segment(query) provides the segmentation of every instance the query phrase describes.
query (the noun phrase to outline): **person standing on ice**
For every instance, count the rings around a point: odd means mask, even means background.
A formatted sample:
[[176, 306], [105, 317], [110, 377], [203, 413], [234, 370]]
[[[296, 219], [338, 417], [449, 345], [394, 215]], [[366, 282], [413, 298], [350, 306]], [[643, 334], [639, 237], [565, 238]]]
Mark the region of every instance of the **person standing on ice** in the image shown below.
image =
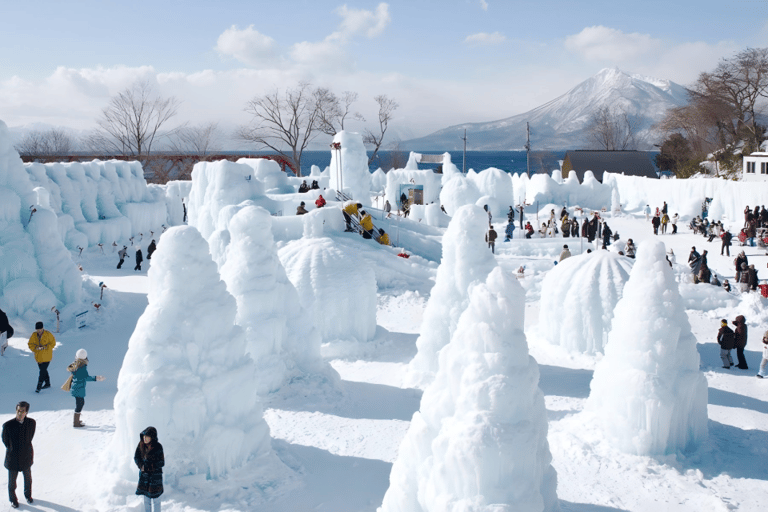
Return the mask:
[[8, 339], [14, 335], [14, 331], [9, 323], [8, 318], [4, 311], [0, 310], [0, 356], [4, 355], [4, 353], [8, 346]]
[[495, 241], [497, 237], [497, 233], [494, 229], [492, 225], [491, 224], [489, 231], [486, 233], [485, 240], [488, 244], [488, 247], [492, 249], [492, 253], [496, 254], [495, 253]]
[[661, 220], [662, 234], [666, 234], [667, 230], [667, 227], [670, 221], [670, 219], [667, 213], [665, 211], [662, 215]]
[[724, 251], [729, 258], [730, 255], [730, 250], [732, 235], [727, 229], [722, 235], [721, 254], [722, 256]]
[[761, 379], [768, 376], [767, 370], [768, 366], [768, 331], [766, 331], [762, 337], [763, 349], [762, 359], [757, 377]]
[[610, 246], [611, 242], [612, 231], [609, 227], [607, 223], [605, 223], [604, 222], [602, 231], [603, 241], [603, 245], [606, 247]]
[[720, 352], [720, 356], [723, 363], [723, 368], [728, 369], [734, 364], [730, 353], [734, 346], [735, 336], [733, 331], [728, 326], [727, 320], [723, 319], [721, 322], [721, 326], [717, 335], [717, 341], [721, 348]]
[[152, 512], [152, 503], [154, 500], [154, 512], [161, 512], [161, 506], [160, 497], [163, 493], [163, 478], [164, 454], [162, 445], [158, 441], [157, 430], [151, 426], [140, 433], [140, 440], [134, 455], [134, 461], [140, 471], [139, 480], [135, 494], [144, 496], [145, 512]]
[[391, 205], [389, 201], [387, 200], [385, 201], [384, 210], [387, 214], [387, 218], [389, 218], [391, 215]]
[[120, 258], [119, 262], [116, 268], [120, 269], [125, 260], [127, 253], [127, 246], [124, 245], [122, 249], [118, 252], [118, 254]]
[[650, 219], [651, 209], [649, 205], [647, 204], [643, 211], [644, 211], [646, 219], [647, 222]]
[[182, 198], [183, 216], [183, 222], [186, 223], [187, 221], [187, 209], [183, 199]]
[[137, 246], [137, 248], [135, 254], [135, 258], [136, 264], [134, 270], [137, 271], [141, 271], [141, 266], [143, 259], [142, 251], [141, 250], [140, 246]]
[[652, 219], [652, 223], [654, 235], [658, 235], [659, 227], [661, 223], [660, 217], [657, 213]]
[[748, 331], [744, 315], [740, 315], [731, 323], [735, 325], [734, 334], [734, 348], [736, 349], [738, 365], [736, 366], [740, 369], [747, 370], [748, 366], [744, 354], [744, 349], [746, 346], [748, 338]]
[[105, 376], [90, 376], [87, 370], [88, 360], [86, 350], [81, 348], [76, 353], [76, 360], [67, 367], [68, 371], [72, 373], [70, 393], [75, 399], [75, 406], [73, 426], [77, 428], [86, 426], [80, 420], [81, 412], [84, 406], [84, 399], [86, 395], [86, 385], [87, 381], [105, 381]]
[[676, 234], [677, 232], [677, 223], [679, 219], [679, 216], [676, 212], [672, 217], [670, 221], [670, 222], [672, 226], [672, 233], [670, 234]]
[[29, 349], [33, 353], [39, 368], [39, 375], [37, 385], [35, 392], [39, 393], [41, 389], [46, 389], [51, 387], [50, 382], [50, 377], [47, 369], [52, 359], [52, 353], [56, 343], [55, 338], [51, 332], [44, 329], [44, 322], [38, 321], [35, 326], [35, 331], [30, 337], [28, 344]]
[[154, 239], [153, 239], [149, 245], [147, 251], [147, 260], [151, 260], [152, 253], [153, 254], [156, 250], [156, 243]]
[[2, 440], [6, 450], [4, 465], [8, 472], [8, 487], [9, 499], [13, 508], [19, 508], [16, 492], [18, 472], [22, 472], [24, 483], [24, 496], [29, 504], [33, 504], [31, 468], [33, 461], [34, 452], [32, 444], [36, 429], [36, 423], [34, 419], [27, 417], [30, 406], [28, 402], [22, 401], [16, 405], [16, 416], [2, 425]]
[[524, 218], [524, 204], [521, 203], [518, 207], [519, 215], [520, 229], [524, 229], [524, 224], [523, 226]]

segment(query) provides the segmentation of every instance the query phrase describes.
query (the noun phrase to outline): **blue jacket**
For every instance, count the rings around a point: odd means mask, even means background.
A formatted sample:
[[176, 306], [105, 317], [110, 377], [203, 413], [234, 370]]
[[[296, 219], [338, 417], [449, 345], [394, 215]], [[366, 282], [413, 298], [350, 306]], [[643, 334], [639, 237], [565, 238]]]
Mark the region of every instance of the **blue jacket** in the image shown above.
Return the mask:
[[88, 374], [86, 361], [78, 360], [70, 366], [70, 372], [73, 366], [78, 368], [73, 373], [73, 379], [70, 392], [72, 396], [83, 398], [86, 396], [86, 381], [95, 381], [96, 377]]

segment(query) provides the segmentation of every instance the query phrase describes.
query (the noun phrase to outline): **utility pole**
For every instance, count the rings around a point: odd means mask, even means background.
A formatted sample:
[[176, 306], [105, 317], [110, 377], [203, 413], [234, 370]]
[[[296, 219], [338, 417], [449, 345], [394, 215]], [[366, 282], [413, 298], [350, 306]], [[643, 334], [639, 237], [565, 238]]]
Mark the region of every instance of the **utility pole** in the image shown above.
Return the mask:
[[466, 146], [467, 140], [466, 133], [466, 129], [464, 129], [464, 135], [462, 139], [464, 142], [463, 158], [463, 162], [462, 173], [466, 175]]
[[531, 147], [530, 142], [530, 131], [529, 124], [527, 121], [526, 123], [527, 141], [525, 145], [525, 147], [527, 154], [527, 174], [530, 179], [531, 172], [530, 174], [530, 151]]

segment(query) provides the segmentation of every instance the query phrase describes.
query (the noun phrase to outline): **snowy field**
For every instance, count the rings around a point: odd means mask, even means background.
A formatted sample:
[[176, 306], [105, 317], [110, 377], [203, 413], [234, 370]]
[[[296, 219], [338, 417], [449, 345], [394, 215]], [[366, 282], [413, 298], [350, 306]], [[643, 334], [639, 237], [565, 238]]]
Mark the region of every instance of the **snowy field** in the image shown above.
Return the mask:
[[[17, 401], [29, 401], [36, 424], [33, 505], [21, 504], [26, 511], [143, 511], [142, 499], [134, 495], [138, 475], [132, 459], [139, 432], [152, 424], [165, 450], [163, 509], [167, 511], [485, 512], [692, 511], [760, 511], [768, 499], [768, 382], [756, 378], [768, 316], [761, 294], [737, 291], [732, 260], [741, 249], [764, 279], [768, 260], [765, 248], [732, 246], [731, 256], [721, 256], [719, 240], [709, 242], [686, 227], [705, 197], [713, 198], [708, 212], [736, 234], [743, 224], [743, 206], [762, 204], [766, 186], [717, 180], [647, 180], [609, 174], [600, 184], [588, 172], [582, 184], [571, 176], [511, 176], [495, 168], [463, 174], [446, 159], [442, 175], [417, 169], [414, 154], [405, 169], [369, 174], [359, 134], [338, 133], [343, 150], [330, 170], [311, 169], [321, 189], [298, 194], [299, 178], [286, 176], [274, 162], [257, 159], [197, 164], [190, 181], [148, 187], [138, 163], [22, 164], [0, 121], [0, 302], [16, 332], [0, 362], [1, 421], [10, 420]], [[605, 252], [579, 238], [503, 238], [507, 208], [524, 198], [527, 220], [537, 227], [564, 204], [577, 219], [605, 207], [604, 219], [621, 238]], [[55, 332], [53, 305], [63, 320], [49, 370], [53, 386], [36, 395], [37, 365], [26, 343], [38, 319]], [[88, 382], [82, 429], [72, 428], [74, 399], [59, 389], [78, 348], [88, 350], [90, 374], [106, 376], [106, 382]], [[748, 369], [723, 368], [716, 336], [722, 318], [730, 321], [746, 316]], [[355, 212], [355, 202], [337, 202], [333, 187], [343, 185], [345, 193], [361, 198], [377, 229], [386, 230], [393, 247], [345, 230], [343, 211]], [[680, 215], [679, 233], [656, 236], [641, 209], [665, 201]], [[707, 256], [711, 272], [735, 285], [733, 291], [693, 282], [687, 262], [692, 245]], [[403, 187], [419, 187], [427, 205], [414, 205], [406, 220], [372, 207], [388, 200], [396, 211]], [[490, 214], [500, 235], [494, 256], [483, 242]], [[619, 254], [630, 237], [638, 248], [636, 261]], [[133, 270], [135, 249], [145, 251], [143, 270]], [[123, 269], [115, 269], [120, 246], [129, 246]], [[292, 214], [303, 200], [309, 208], [306, 216]], [[88, 310], [85, 326], [76, 325], [76, 314]], [[573, 256], [556, 264], [566, 243]], [[157, 251], [147, 260], [150, 239], [157, 239]], [[313, 208], [322, 190], [328, 205]]]
[[[614, 450], [581, 413], [589, 393], [592, 373], [601, 356], [572, 355], [539, 339], [539, 300], [543, 270], [520, 279], [526, 290], [526, 333], [531, 353], [539, 364], [549, 423], [548, 440], [558, 478], [557, 494], [563, 511], [656, 510], [760, 510], [768, 497], [768, 395], [767, 382], [754, 378], [760, 359], [760, 336], [768, 327], [764, 301], [733, 295], [713, 298], [709, 285], [687, 285], [683, 294], [692, 307], [687, 310], [708, 384], [708, 439], [694, 453], [658, 457], [631, 456]], [[254, 488], [252, 494], [266, 496], [262, 506], [248, 506], [217, 497], [215, 485], [200, 488], [198, 498], [166, 489], [164, 510], [374, 511], [380, 505], [389, 483], [389, 472], [413, 413], [418, 411], [421, 391], [403, 386], [403, 370], [416, 353], [415, 342], [428, 296], [403, 286], [378, 294], [376, 332], [363, 357], [337, 358], [330, 362], [341, 376], [343, 395], [336, 400], [305, 403], [296, 399], [265, 404], [265, 415], [278, 457], [295, 472], [295, 483], [271, 496], [268, 489]], [[37, 368], [26, 344], [28, 333], [19, 329], [1, 363], [2, 371], [3, 422], [12, 417], [13, 403], [28, 400], [38, 425], [33, 469], [35, 506], [21, 505], [28, 510], [82, 511], [141, 510], [139, 497], [129, 497], [124, 505], [105, 505], [105, 489], [101, 482], [102, 456], [116, 430], [113, 409], [117, 377], [137, 321], [147, 305], [147, 271], [134, 272], [131, 265], [115, 270], [116, 256], [91, 247], [78, 260], [91, 281], [108, 284], [101, 310], [90, 315], [88, 327], [58, 334], [51, 371], [54, 388], [34, 394]], [[68, 354], [81, 347], [88, 349], [91, 373], [106, 375], [106, 383], [88, 383], [84, 420], [88, 427], [79, 431], [71, 428], [74, 399], [57, 388], [67, 377]], [[744, 313], [750, 329], [746, 355], [750, 370], [722, 369], [715, 334], [721, 317], [731, 320]], [[719, 246], [681, 227], [679, 234], [659, 237], [683, 260], [692, 246], [710, 249], [709, 266], [720, 275], [733, 279], [732, 258], [719, 256]], [[497, 258], [503, 268], [552, 268], [552, 257], [514, 257], [514, 246], [538, 242], [498, 243]], [[611, 227], [640, 244], [653, 237], [650, 224], [639, 215], [612, 219]], [[768, 259], [764, 250], [747, 247], [746, 254], [760, 269]], [[562, 240], [578, 252], [580, 240]]]

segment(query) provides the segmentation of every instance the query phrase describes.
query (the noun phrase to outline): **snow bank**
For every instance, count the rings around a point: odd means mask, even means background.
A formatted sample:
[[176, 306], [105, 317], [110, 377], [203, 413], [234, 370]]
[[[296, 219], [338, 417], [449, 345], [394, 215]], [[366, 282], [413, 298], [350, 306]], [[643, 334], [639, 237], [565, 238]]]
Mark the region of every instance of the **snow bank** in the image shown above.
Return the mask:
[[3, 310], [10, 314], [20, 316], [27, 314], [34, 316], [49, 311], [54, 306], [63, 311], [66, 306], [76, 307], [83, 297], [82, 279], [60, 237], [58, 220], [55, 214], [37, 203], [38, 196], [49, 200], [49, 194], [35, 189], [29, 175], [12, 145], [6, 125], [0, 120], [0, 295]]
[[338, 143], [342, 146], [340, 150], [331, 150], [330, 177], [330, 188], [337, 190], [343, 190], [349, 196], [364, 205], [370, 205], [371, 175], [369, 170], [367, 153], [360, 134], [340, 130], [333, 138], [333, 143]]
[[390, 486], [383, 501], [380, 512], [509, 511], [533, 512], [559, 510], [556, 492], [557, 478], [547, 440], [548, 427], [543, 392], [538, 388], [539, 372], [537, 363], [529, 354], [524, 331], [524, 292], [515, 279], [496, 266], [484, 282], [470, 285], [468, 306], [462, 314], [450, 343], [439, 353], [439, 367], [433, 383], [425, 390], [420, 406], [400, 447], [390, 475]]
[[263, 208], [247, 206], [234, 215], [228, 225], [232, 241], [228, 246], [226, 262], [221, 266], [221, 275], [237, 302], [236, 323], [245, 329], [245, 352], [255, 361], [258, 378], [258, 392], [264, 394], [275, 391], [288, 382], [301, 380], [306, 374], [319, 373], [337, 379], [335, 371], [323, 363], [320, 356], [321, 339], [306, 311], [300, 304], [298, 293], [287, 277], [284, 269], [278, 258], [271, 231], [271, 216]]
[[236, 301], [228, 292], [209, 254], [207, 243], [194, 227], [173, 227], [164, 234], [149, 271], [148, 305], [138, 322], [129, 344], [118, 379], [118, 389], [114, 402], [116, 429], [109, 455], [111, 468], [122, 478], [133, 480], [136, 473], [132, 458], [141, 431], [149, 425], [156, 427], [167, 456], [164, 472], [166, 486], [175, 487], [192, 475], [203, 475], [207, 479], [219, 479], [251, 458], [271, 454], [271, 440], [257, 393], [259, 378], [252, 360], [242, 355], [245, 342], [243, 329], [235, 325]]
[[514, 205], [513, 198], [514, 197], [512, 180], [509, 174], [497, 168], [488, 168], [474, 175], [472, 179], [479, 191], [481, 196], [485, 196], [489, 199], [483, 203], [488, 205], [490, 210], [494, 218], [505, 218], [510, 205]]
[[444, 184], [440, 192], [439, 199], [440, 204], [445, 208], [448, 215], [453, 216], [460, 207], [468, 205], [474, 205], [481, 196], [480, 191], [474, 180], [469, 179], [462, 175], [458, 175]]
[[438, 364], [437, 354], [450, 340], [458, 322], [459, 317], [469, 303], [468, 291], [470, 284], [476, 281], [484, 281], [489, 273], [496, 267], [496, 260], [484, 241], [484, 236], [488, 229], [487, 213], [480, 207], [469, 205], [460, 208], [451, 221], [443, 238], [442, 260], [437, 272], [436, 281], [424, 313], [424, 318], [417, 343], [418, 352], [409, 365], [406, 380], [410, 385], [423, 386], [432, 380]]
[[561, 262], [546, 274], [542, 282], [539, 321], [540, 334], [550, 343], [562, 346], [570, 351], [591, 354], [603, 351], [607, 342], [616, 305], [621, 297], [623, 288], [629, 277], [633, 262], [630, 258], [607, 251], [598, 251], [591, 253], [571, 257]]
[[660, 455], [692, 450], [704, 440], [707, 434], [707, 381], [699, 369], [700, 360], [696, 340], [692, 333], [672, 270], [665, 259], [665, 247], [662, 242], [647, 240], [638, 248], [637, 259], [614, 313], [614, 319], [604, 357], [596, 366], [585, 410], [594, 414], [612, 445], [625, 452], [640, 455]]
[[265, 192], [274, 194], [295, 192], [294, 186], [289, 183], [289, 178], [286, 173], [282, 171], [279, 164], [273, 160], [257, 158], [239, 158], [236, 163], [246, 165], [252, 169], [252, 177], [259, 180], [263, 184]]

